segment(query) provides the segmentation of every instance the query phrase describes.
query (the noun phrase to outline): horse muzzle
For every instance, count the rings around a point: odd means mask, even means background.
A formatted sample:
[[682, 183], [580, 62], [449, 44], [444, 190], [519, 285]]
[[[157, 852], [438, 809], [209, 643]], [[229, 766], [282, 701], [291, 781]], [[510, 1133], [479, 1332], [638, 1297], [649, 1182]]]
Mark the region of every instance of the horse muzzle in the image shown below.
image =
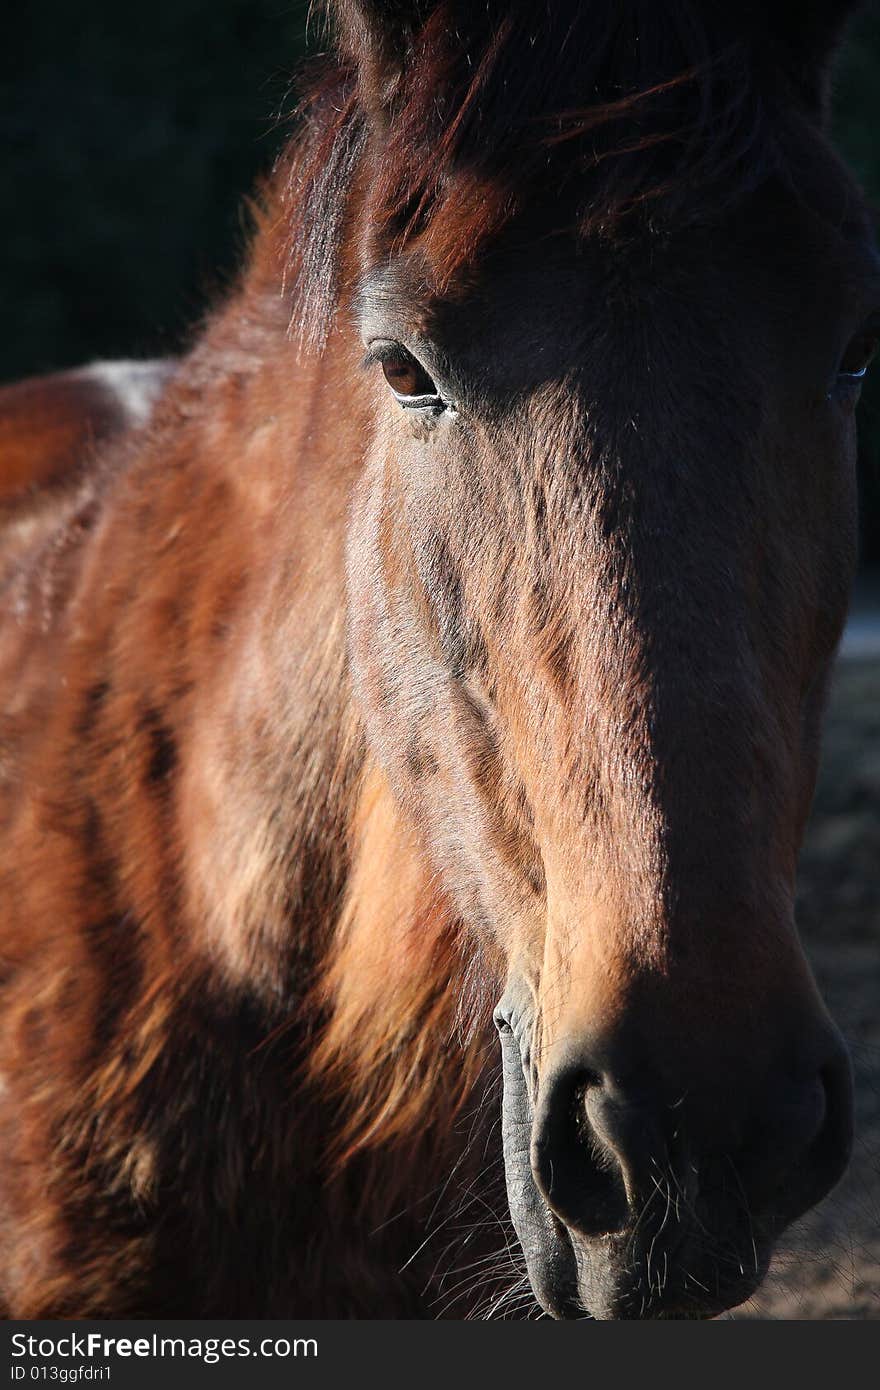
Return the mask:
[[798, 1065], [766, 1072], [736, 1095], [727, 1078], [716, 1086], [672, 1085], [662, 1079], [655, 1058], [641, 1063], [614, 1038], [556, 1046], [540, 1071], [530, 1055], [529, 1022], [502, 1003], [495, 1014], [502, 1045], [504, 1088], [502, 1131], [509, 1205], [536, 1297], [548, 1314], [562, 1318], [639, 1319], [711, 1317], [748, 1299], [764, 1278], [777, 1237], [791, 1221], [817, 1203], [841, 1177], [849, 1158], [852, 1129], [852, 1083], [848, 1052], [824, 1014], [798, 1030]]

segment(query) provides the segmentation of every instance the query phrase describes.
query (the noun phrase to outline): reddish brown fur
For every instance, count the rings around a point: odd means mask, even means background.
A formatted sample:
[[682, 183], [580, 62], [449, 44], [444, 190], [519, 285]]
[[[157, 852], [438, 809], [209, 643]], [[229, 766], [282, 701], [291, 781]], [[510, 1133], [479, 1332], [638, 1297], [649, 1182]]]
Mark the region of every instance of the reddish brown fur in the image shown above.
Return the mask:
[[[634, 928], [625, 911], [656, 893], [658, 865], [670, 851], [654, 820], [600, 801], [610, 764], [587, 768], [572, 734], [581, 691], [593, 689], [609, 753], [650, 781], [657, 767], [645, 753], [656, 687], [630, 606], [616, 632], [631, 640], [629, 669], [596, 648], [528, 569], [566, 576], [568, 521], [584, 503], [574, 480], [554, 493], [553, 464], [587, 428], [577, 403], [549, 388], [530, 397], [514, 452], [525, 473], [500, 482], [484, 514], [498, 519], [496, 564], [468, 573], [458, 596], [480, 614], [447, 746], [460, 740], [462, 776], [494, 814], [486, 849], [509, 869], [502, 938], [464, 929], [465, 909], [435, 865], [429, 818], [417, 816], [363, 719], [381, 679], [364, 658], [364, 689], [353, 693], [349, 661], [385, 592], [408, 591], [426, 632], [432, 621], [391, 489], [379, 516], [384, 588], [346, 612], [346, 548], [351, 496], [380, 456], [392, 458], [395, 424], [376, 420], [376, 395], [348, 316], [359, 278], [405, 246], [420, 274], [419, 311], [428, 323], [441, 288], [464, 297], [478, 257], [544, 186], [548, 145], [572, 172], [565, 217], [588, 238], [644, 236], [643, 204], [658, 228], [682, 225], [722, 188], [734, 204], [770, 176], [780, 153], [746, 86], [731, 104], [731, 86], [752, 69], [746, 41], [706, 73], [706, 39], [623, 73], [624, 101], [610, 99], [620, 75], [601, 43], [600, 112], [569, 96], [552, 106], [543, 70], [516, 120], [491, 106], [499, 65], [513, 58], [517, 15], [487, 36], [475, 19], [473, 73], [450, 43], [449, 6], [423, 6], [410, 67], [399, 81], [380, 50], [327, 77], [267, 196], [245, 275], [168, 384], [151, 418], [89, 468], [25, 544], [10, 531], [4, 562], [0, 676], [5, 694], [0, 766], [2, 934], [0, 1284], [11, 1316], [431, 1315], [438, 1310], [435, 1244], [411, 1261], [427, 1235], [455, 1233], [471, 1183], [479, 1222], [499, 1180], [487, 1022], [510, 960], [546, 954], [544, 987], [580, 966], [578, 1007], [623, 1008], [638, 968], [671, 978], [670, 893]], [[585, 878], [574, 852], [593, 828], [620, 920], [604, 939], [591, 929], [606, 907], [597, 895], [576, 952], [562, 930], [583, 908]], [[792, 952], [771, 942], [767, 976], [813, 989]], [[700, 160], [688, 142], [670, 163], [681, 89]], [[430, 728], [406, 753], [414, 779], [431, 761]], [[501, 618], [511, 614], [510, 639], [532, 654], [526, 669], [510, 659]], [[352, 50], [364, 6], [340, 6]], [[605, 143], [585, 170], [572, 151], [596, 138]], [[523, 524], [528, 545], [513, 563], [504, 546]], [[291, 336], [291, 322], [325, 349], [309, 356]], [[648, 135], [630, 147], [647, 85]], [[658, 33], [649, 6], [632, 6], [646, 37]], [[471, 1241], [469, 1260], [500, 1243], [492, 1231]], [[544, 938], [540, 907], [552, 892], [555, 929]], [[438, 776], [450, 805], [461, 789], [446, 767]], [[541, 778], [551, 762], [562, 778], [549, 801]], [[492, 430], [475, 430], [481, 458], [492, 458]]]
[[[62, 372], [49, 377], [33, 378], [0, 387], [0, 458], [3, 464], [0, 479], [0, 504], [11, 501], [22, 491], [45, 488], [66, 479], [82, 465], [94, 447], [141, 422], [172, 369], [168, 363], [102, 365]], [[132, 401], [126, 397], [126, 386], [135, 392]]]

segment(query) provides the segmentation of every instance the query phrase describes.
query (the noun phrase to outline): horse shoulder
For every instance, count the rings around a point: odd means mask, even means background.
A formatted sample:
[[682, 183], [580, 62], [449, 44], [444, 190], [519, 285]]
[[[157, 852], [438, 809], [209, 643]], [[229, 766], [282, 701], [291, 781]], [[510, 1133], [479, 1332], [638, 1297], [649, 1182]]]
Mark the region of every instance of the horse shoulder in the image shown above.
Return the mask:
[[176, 364], [169, 358], [144, 361], [98, 362], [84, 367], [26, 379], [0, 387], [0, 506], [21, 500], [41, 489], [58, 487], [79, 474], [97, 445], [147, 423], [159, 396], [174, 373]]

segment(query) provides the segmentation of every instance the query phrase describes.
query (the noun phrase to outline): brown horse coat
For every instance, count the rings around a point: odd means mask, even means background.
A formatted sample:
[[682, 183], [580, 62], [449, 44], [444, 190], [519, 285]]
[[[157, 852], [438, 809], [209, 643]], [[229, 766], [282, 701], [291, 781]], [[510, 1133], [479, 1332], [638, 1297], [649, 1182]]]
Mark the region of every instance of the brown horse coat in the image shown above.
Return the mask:
[[[45, 481], [47, 501], [13, 502], [0, 554], [0, 831], [0, 1288], [10, 1316], [434, 1315], [503, 1307], [503, 1288], [528, 1289], [507, 1244], [490, 1012], [506, 985], [506, 1131], [511, 1202], [537, 1294], [552, 1312], [651, 1317], [684, 1302], [629, 1266], [644, 1195], [627, 1139], [609, 1123], [601, 1063], [566, 1081], [576, 1028], [651, 1040], [659, 1069], [650, 1096], [691, 1089], [693, 1143], [733, 1148], [699, 1068], [713, 1066], [742, 1132], [782, 1053], [775, 1026], [806, 1040], [804, 1098], [780, 1108], [792, 1149], [830, 1133], [809, 1203], [846, 1160], [846, 1069], [797, 947], [789, 907], [796, 849], [811, 791], [821, 693], [843, 614], [852, 559], [849, 484], [773, 489], [744, 460], [773, 453], [800, 386], [782, 372], [774, 395], [761, 372], [809, 333], [760, 317], [757, 284], [788, 311], [816, 266], [833, 265], [815, 300], [851, 306], [810, 357], [811, 390], [822, 395], [863, 315], [867, 229], [857, 196], [817, 133], [827, 54], [839, 26], [816, 4], [795, 37], [786, 5], [757, 18], [691, 3], [578, 6], [466, 6], [341, 4], [343, 57], [316, 86], [302, 128], [267, 189], [247, 269], [149, 410], [55, 485], [86, 437], [117, 434], [116, 392], [83, 411], [62, 383], [6, 398], [14, 412], [50, 390], [52, 431], [33, 473], [10, 452], [5, 483]], [[399, 343], [424, 344], [441, 390], [422, 417], [386, 398], [353, 324], [386, 318], [397, 357], [367, 344], [406, 403], [435, 380]], [[748, 532], [754, 570], [729, 548], [725, 522], [755, 500], [784, 518], [787, 534]], [[645, 445], [627, 391], [636, 382], [650, 436], [704, 441], [704, 472]], [[852, 472], [848, 405], [837, 422], [802, 427]], [[793, 262], [764, 233], [771, 216], [792, 233]], [[595, 1181], [610, 1216], [574, 1211]], [[789, 165], [817, 182], [795, 200], [783, 176]], [[714, 1176], [693, 1200], [728, 1210]], [[725, 1286], [710, 1311], [746, 1296], [746, 1283]], [[587, 1089], [577, 1136], [558, 1132]], [[593, 1279], [596, 1238], [614, 1267]], [[597, 502], [572, 459], [608, 489]], [[853, 292], [837, 293], [844, 249]], [[646, 379], [641, 349], [668, 372]], [[849, 199], [846, 227], [827, 211]], [[698, 132], [682, 145], [681, 111]]]

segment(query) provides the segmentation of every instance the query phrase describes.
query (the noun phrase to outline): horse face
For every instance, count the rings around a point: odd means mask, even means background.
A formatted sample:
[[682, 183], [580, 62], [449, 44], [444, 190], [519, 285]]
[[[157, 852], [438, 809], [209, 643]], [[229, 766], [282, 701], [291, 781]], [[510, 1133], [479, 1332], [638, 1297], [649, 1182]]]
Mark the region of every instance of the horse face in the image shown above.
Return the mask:
[[504, 1142], [510, 1205], [537, 1297], [553, 1314], [634, 1317], [712, 1313], [744, 1299], [761, 1279], [778, 1231], [822, 1196], [843, 1172], [850, 1141], [850, 1073], [844, 1048], [820, 1001], [797, 938], [793, 913], [795, 862], [814, 785], [822, 695], [844, 617], [854, 558], [854, 406], [868, 339], [873, 262], [869, 253], [778, 192], [763, 194], [714, 233], [694, 231], [663, 247], [592, 248], [558, 243], [538, 258], [522, 233], [488, 259], [479, 282], [458, 302], [417, 306], [418, 265], [408, 262], [370, 277], [362, 299], [363, 338], [384, 372], [375, 438], [352, 536], [350, 567], [353, 660], [370, 738], [462, 918], [503, 957], [508, 978], [496, 1014], [504, 1058]]
[[524, 205], [452, 293], [429, 294], [443, 237], [411, 238], [405, 254], [371, 258], [358, 303], [362, 337], [376, 365], [376, 429], [352, 528], [349, 564], [352, 663], [370, 741], [457, 911], [499, 966], [504, 1148], [510, 1208], [537, 1298], [555, 1316], [635, 1317], [706, 1316], [742, 1301], [760, 1282], [779, 1231], [828, 1191], [846, 1166], [851, 1134], [851, 1077], [844, 1047], [820, 1000], [795, 932], [795, 863], [813, 790], [823, 695], [846, 607], [855, 553], [854, 407], [879, 298], [875, 257], [855, 192], [806, 119], [792, 124], [801, 197], [771, 179], [711, 217], [617, 239], [559, 234], [559, 207]]

